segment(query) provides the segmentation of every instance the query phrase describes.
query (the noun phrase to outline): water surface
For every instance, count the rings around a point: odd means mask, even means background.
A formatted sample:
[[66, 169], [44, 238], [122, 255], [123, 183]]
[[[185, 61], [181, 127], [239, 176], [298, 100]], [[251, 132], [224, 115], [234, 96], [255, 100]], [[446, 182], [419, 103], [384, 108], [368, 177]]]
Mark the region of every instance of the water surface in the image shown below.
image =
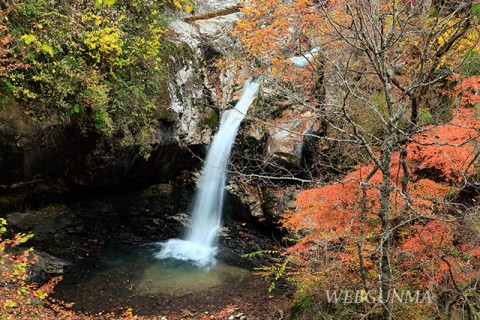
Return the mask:
[[[188, 310], [205, 313], [218, 311], [229, 305], [235, 305], [246, 310], [256, 310], [257, 314], [271, 314], [279, 303], [286, 303], [285, 291], [268, 292], [269, 281], [253, 273], [244, 267], [246, 261], [239, 257], [232, 259], [232, 255], [220, 252], [216, 264], [207, 268], [202, 268], [191, 262], [172, 259], [159, 259], [155, 257], [159, 249], [158, 243], [143, 246], [111, 247], [101, 252], [100, 257], [79, 260], [73, 268], [64, 275], [64, 280], [58, 284], [53, 298], [75, 303], [74, 310], [97, 314], [101, 312], [120, 312], [128, 307], [133, 308], [135, 314], [144, 315], [164, 315], [174, 319], [180, 319], [183, 311]], [[228, 262], [221, 258], [228, 255]]]

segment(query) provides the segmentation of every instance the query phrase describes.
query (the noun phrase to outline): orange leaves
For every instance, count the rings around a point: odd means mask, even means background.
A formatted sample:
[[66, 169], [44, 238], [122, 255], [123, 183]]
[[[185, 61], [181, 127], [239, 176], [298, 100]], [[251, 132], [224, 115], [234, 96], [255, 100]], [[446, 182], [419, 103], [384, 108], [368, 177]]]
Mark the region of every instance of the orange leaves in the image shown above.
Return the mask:
[[[451, 271], [457, 281], [469, 281], [479, 276], [478, 268], [479, 266], [478, 245], [470, 243], [465, 243], [458, 224], [457, 223], [435, 220], [424, 223], [416, 223], [410, 233], [400, 247], [399, 257], [401, 257], [402, 263], [404, 270], [416, 270], [417, 276], [421, 277], [424, 281], [424, 286], [428, 285], [428, 280], [433, 280], [437, 283], [447, 282]], [[406, 252], [410, 258], [404, 259]]]
[[0, 24], [0, 76], [4, 75], [10, 71], [21, 68], [26, 68], [27, 65], [14, 58], [13, 50], [11, 46], [13, 39], [9, 33], [9, 29], [4, 25]]
[[[476, 275], [474, 271], [479, 265], [480, 249], [461, 234], [459, 222], [436, 220], [443, 209], [443, 199], [461, 180], [463, 176], [475, 169], [470, 164], [474, 158], [477, 147], [480, 124], [474, 108], [459, 108], [453, 111], [453, 119], [447, 124], [429, 128], [413, 137], [412, 141], [404, 146], [407, 152], [406, 159], [401, 159], [399, 152], [394, 152], [390, 159], [391, 174], [390, 179], [391, 193], [389, 207], [389, 218], [394, 228], [394, 221], [400, 223], [392, 257], [409, 281], [427, 285], [426, 281], [443, 282], [451, 272], [457, 277], [466, 281]], [[284, 222], [286, 227], [303, 235], [302, 241], [291, 249], [287, 254], [299, 256], [308, 264], [308, 257], [314, 260], [317, 248], [323, 248], [325, 256], [329, 259], [330, 271], [335, 270], [340, 273], [358, 275], [359, 256], [362, 256], [364, 268], [369, 272], [373, 272], [377, 265], [379, 225], [380, 191], [383, 175], [380, 170], [374, 171], [374, 165], [363, 165], [346, 175], [341, 183], [332, 184], [300, 192], [296, 202], [298, 210], [287, 215]], [[401, 161], [405, 161], [409, 169], [406, 175]], [[454, 270], [450, 270], [445, 258], [455, 266]], [[409, 178], [407, 190], [404, 189], [405, 176]]]
[[288, 227], [297, 231], [304, 229], [309, 229], [320, 233], [326, 237], [338, 236], [348, 232], [354, 223], [357, 208], [357, 203], [359, 198], [358, 191], [358, 184], [352, 180], [341, 184], [327, 185], [321, 188], [302, 191], [297, 200], [297, 206], [301, 209], [292, 214], [285, 222]]
[[263, 1], [246, 1], [242, 11], [245, 19], [238, 23], [234, 31], [234, 34], [241, 37], [242, 43], [246, 51], [251, 54], [262, 59], [283, 56], [288, 49], [298, 41], [301, 34], [312, 34], [319, 25], [320, 17], [315, 10], [315, 6], [312, 1], [306, 0], [285, 1], [283, 0], [267, 0]]
[[430, 170], [436, 170], [440, 173], [440, 178], [448, 182], [459, 182], [463, 178], [464, 174], [472, 172], [475, 168], [470, 164], [474, 159], [479, 138], [480, 122], [476, 115], [476, 109], [460, 108], [454, 111], [454, 117], [450, 123], [430, 128], [422, 134], [416, 135], [408, 148], [408, 160], [413, 171]]
[[420, 212], [424, 215], [432, 215], [436, 209], [441, 209], [441, 207], [434, 207], [439, 203], [443, 203], [443, 197], [451, 190], [451, 186], [445, 184], [439, 183], [429, 179], [425, 178], [419, 180], [416, 182], [411, 184], [410, 190], [410, 194], [413, 200], [412, 206], [419, 212]]
[[418, 223], [413, 229], [411, 237], [403, 243], [402, 247], [404, 251], [414, 254], [416, 259], [419, 259], [418, 253], [423, 255], [427, 254], [431, 257], [435, 256], [440, 256], [442, 251], [452, 245], [453, 237], [450, 227], [447, 223], [440, 221], [431, 221], [424, 224]]
[[452, 81], [457, 81], [457, 85], [455, 87], [452, 91], [448, 92], [449, 94], [454, 95], [460, 97], [462, 105], [468, 105], [466, 104], [474, 105], [480, 102], [480, 75], [473, 76], [469, 77], [459, 76], [461, 75], [457, 75], [451, 78]]

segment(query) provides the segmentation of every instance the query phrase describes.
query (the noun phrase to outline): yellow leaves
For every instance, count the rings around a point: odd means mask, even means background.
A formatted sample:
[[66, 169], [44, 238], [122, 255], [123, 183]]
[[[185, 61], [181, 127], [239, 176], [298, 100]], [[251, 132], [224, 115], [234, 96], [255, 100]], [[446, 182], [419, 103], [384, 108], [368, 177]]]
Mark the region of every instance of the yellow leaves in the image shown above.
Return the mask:
[[32, 45], [36, 50], [36, 52], [42, 52], [51, 56], [52, 58], [54, 55], [54, 50], [52, 46], [45, 42], [43, 43], [40, 42], [35, 35], [31, 34], [26, 34], [21, 37], [22, 40], [28, 45]]
[[111, 6], [115, 4], [116, 0], [96, 0], [95, 3], [95, 7], [97, 8], [101, 8], [103, 6]]
[[41, 289], [40, 289], [35, 292], [35, 293], [37, 297], [41, 300], [43, 300], [47, 298], [48, 297], [48, 293]]
[[102, 16], [95, 14], [91, 13], [81, 14], [81, 22], [85, 22], [94, 21], [97, 26], [101, 25], [104, 20], [102, 17]]
[[53, 47], [51, 46], [47, 43], [43, 43], [41, 46], [43, 52], [49, 54], [52, 58], [54, 54], [54, 52]]
[[436, 48], [441, 48], [446, 45], [451, 46], [451, 47], [446, 54], [440, 57], [440, 62], [437, 66], [437, 70], [446, 65], [449, 66], [456, 65], [468, 54], [473, 50], [477, 50], [480, 48], [478, 40], [480, 37], [480, 27], [478, 24], [468, 29], [466, 33], [460, 38], [452, 43], [452, 39], [458, 38], [459, 32], [462, 28], [463, 21], [458, 18], [454, 18], [439, 22], [433, 18], [430, 18], [425, 24], [424, 28], [427, 30], [431, 29], [435, 34], [435, 39], [434, 43]]
[[20, 38], [26, 43], [24, 44], [31, 45], [29, 44], [34, 43], [38, 41], [38, 40], [35, 35], [31, 34], [28, 34], [24, 35]]
[[6, 219], [2, 218], [0, 218], [0, 235], [6, 232], [6, 228], [5, 226], [7, 223]]
[[4, 302], [4, 306], [8, 308], [14, 308], [18, 306], [19, 305], [15, 302], [11, 300], [7, 300]]
[[177, 8], [182, 9], [182, 4], [177, 0], [173, 0], [173, 3]]
[[194, 9], [190, 1], [191, 0], [168, 0], [168, 2], [173, 3], [173, 5], [179, 9], [183, 10], [188, 13], [191, 13], [193, 10]]
[[[122, 32], [117, 25], [118, 21], [109, 24], [113, 26], [107, 26], [103, 28], [93, 30], [87, 33], [83, 41], [90, 51], [90, 55], [97, 61], [95, 62], [100, 62], [101, 58], [114, 59], [110, 56], [116, 56], [120, 55], [123, 51], [123, 41], [121, 36]], [[97, 16], [92, 14], [91, 18], [97, 22], [102, 19]]]
[[[90, 50], [89, 55], [94, 58], [97, 63], [103, 58], [111, 59], [113, 61], [111, 57], [112, 55], [116, 56], [120, 55], [123, 51], [122, 31], [119, 27], [120, 22], [125, 19], [125, 15], [120, 16], [117, 20], [112, 20], [108, 16], [104, 16], [92, 13], [81, 14], [81, 22], [94, 22], [95, 26], [92, 26], [92, 30], [86, 33], [83, 42], [87, 47]], [[103, 0], [100, 4], [110, 5], [114, 4], [116, 0]]]

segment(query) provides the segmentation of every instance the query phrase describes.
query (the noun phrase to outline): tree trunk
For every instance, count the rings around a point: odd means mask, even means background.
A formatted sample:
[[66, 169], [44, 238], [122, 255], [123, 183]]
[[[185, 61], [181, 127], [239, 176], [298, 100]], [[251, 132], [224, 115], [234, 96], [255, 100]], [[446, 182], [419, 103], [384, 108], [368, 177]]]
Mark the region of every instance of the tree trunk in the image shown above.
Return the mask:
[[380, 248], [381, 248], [380, 271], [380, 285], [383, 308], [383, 319], [391, 319], [391, 303], [390, 294], [392, 275], [390, 261], [390, 239], [389, 216], [389, 207], [391, 190], [390, 183], [390, 176], [391, 166], [390, 162], [392, 150], [388, 142], [383, 153], [382, 168], [382, 183], [380, 188], [381, 196], [379, 216], [381, 220], [381, 243]]

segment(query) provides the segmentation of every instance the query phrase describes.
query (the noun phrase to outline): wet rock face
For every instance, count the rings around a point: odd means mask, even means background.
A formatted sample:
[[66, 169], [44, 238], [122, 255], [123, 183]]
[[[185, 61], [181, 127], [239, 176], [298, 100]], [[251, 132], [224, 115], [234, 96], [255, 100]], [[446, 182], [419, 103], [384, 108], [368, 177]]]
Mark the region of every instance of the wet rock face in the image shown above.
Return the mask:
[[211, 138], [212, 128], [205, 124], [204, 112], [212, 107], [208, 99], [208, 91], [205, 86], [205, 64], [202, 57], [196, 53], [193, 49], [183, 42], [178, 42], [178, 54], [170, 57], [168, 62], [173, 70], [172, 75], [167, 82], [169, 101], [167, 108], [166, 120], [167, 124], [158, 128], [157, 134], [157, 138], [160, 144], [180, 144], [189, 145], [208, 144]]
[[[314, 118], [311, 112], [302, 110], [300, 107], [296, 108], [294, 106], [279, 115], [279, 117], [268, 121], [268, 125], [255, 121], [245, 124], [241, 133], [241, 137], [238, 142], [237, 152], [234, 156], [249, 164], [250, 170], [255, 170], [265, 176], [274, 176], [278, 178], [307, 177], [310, 173], [305, 171], [305, 167], [309, 167], [309, 160], [307, 156], [311, 149], [310, 145], [315, 143], [316, 137], [320, 135], [319, 131], [321, 127], [320, 121]], [[259, 111], [254, 109], [250, 111], [254, 114], [253, 116], [262, 119], [262, 115], [254, 115]], [[248, 171], [243, 173], [248, 175]]]
[[22, 113], [19, 106], [15, 105], [9, 110], [0, 110], [0, 185], [11, 184], [18, 182], [38, 179], [42, 172], [42, 168], [52, 161], [54, 157], [53, 153], [44, 151], [47, 147], [49, 140], [39, 138], [40, 129], [38, 125]]
[[227, 50], [231, 50], [237, 47], [234, 38], [231, 37], [230, 32], [236, 22], [240, 21], [241, 15], [238, 11], [238, 7], [239, 1], [231, 0], [223, 1], [209, 0], [200, 2], [196, 11], [196, 16], [187, 16], [173, 21], [170, 26], [172, 40], [178, 43], [188, 44], [197, 57], [201, 57], [204, 64], [204, 92], [205, 96], [214, 107], [220, 109], [224, 109], [232, 99], [234, 92], [234, 75], [230, 72], [224, 72], [218, 69], [215, 65], [215, 59], [219, 58]]
[[228, 184], [227, 189], [227, 196], [225, 209], [224, 209], [226, 216], [232, 216], [241, 217], [246, 220], [250, 221], [262, 226], [271, 227], [279, 222], [285, 213], [296, 208], [295, 203], [297, 191], [294, 187], [281, 188], [253, 186], [247, 183], [230, 180]]
[[238, 0], [204, 0], [200, 2], [199, 2], [197, 10], [198, 13], [203, 13], [212, 12], [218, 10], [235, 7], [235, 6], [239, 5], [240, 1]]
[[267, 132], [266, 151], [265, 157], [268, 162], [274, 161], [283, 166], [289, 167], [290, 166], [299, 166], [302, 158], [303, 145], [301, 137], [291, 132], [289, 127], [285, 125], [281, 125], [281, 126], [273, 128]]
[[260, 188], [241, 183], [230, 181], [227, 186], [227, 196], [224, 211], [226, 216], [237, 217], [242, 217], [245, 219], [260, 223], [260, 224], [267, 223], [266, 218], [267, 218], [262, 209], [262, 204], [263, 200], [261, 194]]
[[[71, 196], [75, 197], [98, 192], [102, 189], [109, 188], [124, 184], [147, 184], [173, 180], [182, 170], [198, 168], [201, 164], [198, 156], [202, 156], [204, 149], [202, 140], [209, 136], [200, 130], [194, 131], [192, 127], [186, 126], [183, 133], [178, 130], [156, 146], [147, 160], [143, 158], [135, 147], [125, 147], [120, 140], [108, 140], [94, 135], [84, 136], [73, 128], [68, 128], [53, 133], [44, 139], [44, 132], [29, 117], [20, 115], [15, 121], [22, 124], [10, 129], [13, 133], [4, 135], [0, 128], [0, 216], [13, 211], [46, 204], [52, 202], [60, 202]], [[7, 122], [10, 115], [3, 117], [0, 111], [0, 124]], [[159, 133], [170, 130], [166, 127], [161, 127]], [[175, 125], [180, 127], [184, 125], [180, 121]], [[186, 144], [186, 139], [193, 144]]]

